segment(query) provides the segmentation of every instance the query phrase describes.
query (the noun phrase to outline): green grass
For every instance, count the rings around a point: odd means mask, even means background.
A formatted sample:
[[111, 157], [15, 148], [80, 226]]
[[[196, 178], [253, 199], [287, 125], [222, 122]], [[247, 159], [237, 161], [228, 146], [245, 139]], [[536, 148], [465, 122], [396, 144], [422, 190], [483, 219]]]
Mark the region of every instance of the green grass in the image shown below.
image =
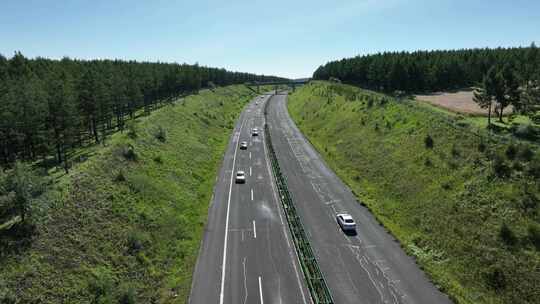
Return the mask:
[[[289, 110], [294, 120], [335, 172], [343, 179], [389, 231], [397, 237], [406, 251], [416, 257], [418, 263], [441, 289], [457, 303], [540, 303], [540, 255], [538, 247], [540, 215], [539, 205], [540, 189], [539, 177], [540, 156], [535, 145], [489, 139], [475, 127], [462, 125], [444, 112], [428, 108], [408, 100], [396, 101], [389, 97], [350, 86], [325, 82], [312, 82], [293, 93], [289, 99]], [[518, 155], [512, 159], [505, 154], [510, 144], [517, 148]], [[427, 148], [425, 142], [428, 135], [434, 140], [433, 148]], [[532, 151], [532, 161], [524, 156], [527, 149]], [[500, 172], [504, 169], [510, 173], [506, 178]], [[503, 166], [496, 167], [497, 159], [501, 159]]]
[[[0, 302], [5, 303], [9, 298], [17, 299], [18, 303], [117, 303], [121, 298], [134, 296], [138, 303], [185, 303], [190, 292], [192, 272], [196, 261], [216, 174], [232, 129], [240, 111], [255, 94], [243, 86], [231, 86], [210, 91], [205, 90], [174, 105], [164, 107], [135, 122], [136, 137], [130, 136], [129, 132], [115, 134], [107, 140], [107, 147], [97, 146], [87, 148], [93, 156], [79, 164], [67, 175], [61, 176], [60, 171], [50, 172], [55, 181], [52, 189], [48, 192], [49, 202], [46, 212], [36, 223], [36, 232], [26, 246], [0, 256]], [[165, 139], [157, 135], [160, 127], [165, 131]]]

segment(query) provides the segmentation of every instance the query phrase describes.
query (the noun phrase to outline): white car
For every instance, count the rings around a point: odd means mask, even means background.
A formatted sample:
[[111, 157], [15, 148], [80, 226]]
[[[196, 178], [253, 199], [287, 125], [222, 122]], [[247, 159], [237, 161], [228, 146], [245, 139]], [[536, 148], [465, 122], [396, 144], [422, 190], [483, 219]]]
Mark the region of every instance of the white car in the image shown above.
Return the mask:
[[246, 141], [242, 141], [240, 144], [240, 149], [242, 150], [246, 150], [248, 147], [248, 143]]
[[258, 136], [259, 134], [259, 132], [257, 128], [253, 128], [252, 131], [252, 136]]
[[336, 215], [336, 219], [338, 223], [343, 231], [355, 231], [356, 229], [356, 224], [353, 219], [351, 215], [343, 213]]
[[237, 183], [244, 183], [246, 182], [246, 178], [245, 173], [244, 171], [237, 171], [235, 181]]

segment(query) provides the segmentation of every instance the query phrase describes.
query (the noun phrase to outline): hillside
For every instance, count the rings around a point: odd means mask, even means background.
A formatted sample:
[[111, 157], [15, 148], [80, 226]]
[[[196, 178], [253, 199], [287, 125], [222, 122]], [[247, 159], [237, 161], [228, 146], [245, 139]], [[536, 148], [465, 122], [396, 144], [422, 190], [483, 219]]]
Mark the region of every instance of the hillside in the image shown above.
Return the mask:
[[[438, 285], [444, 291], [457, 303], [539, 303], [540, 295], [540, 218], [539, 209], [540, 187], [540, 154], [534, 144], [492, 137], [466, 124], [460, 124], [458, 118], [427, 108], [409, 100], [395, 100], [387, 96], [346, 85], [316, 81], [299, 89], [289, 97], [289, 110], [296, 123], [334, 171], [349, 185], [360, 201], [368, 207], [385, 227], [398, 238], [407, 252], [416, 257], [419, 264]], [[358, 223], [360, 234], [363, 223]]]
[[37, 219], [34, 233], [28, 234], [18, 231], [0, 231], [0, 303], [185, 303], [190, 290], [192, 271], [196, 260], [217, 170], [235, 120], [243, 107], [255, 94], [244, 86], [230, 86], [212, 90], [205, 90], [163, 107], [129, 125], [124, 133], [117, 133], [105, 141], [106, 146], [95, 146], [84, 152], [92, 154], [87, 160], [73, 167], [68, 176], [60, 169], [50, 172], [52, 185], [46, 195], [47, 203], [40, 206], [43, 215]]

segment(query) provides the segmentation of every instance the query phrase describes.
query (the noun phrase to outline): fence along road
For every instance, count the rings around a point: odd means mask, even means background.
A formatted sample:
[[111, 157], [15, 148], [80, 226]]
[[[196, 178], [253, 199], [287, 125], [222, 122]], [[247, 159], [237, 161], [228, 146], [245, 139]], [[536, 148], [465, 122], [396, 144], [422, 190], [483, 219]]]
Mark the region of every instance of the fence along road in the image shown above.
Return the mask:
[[[434, 286], [417, 266], [412, 258], [406, 255], [394, 238], [380, 226], [370, 212], [358, 203], [352, 193], [326, 165], [320, 156], [303, 136], [289, 116], [286, 105], [286, 95], [275, 95], [269, 102], [267, 110], [267, 122], [273, 145], [281, 170], [287, 181], [287, 186], [303, 224], [317, 260], [335, 303], [341, 304], [350, 303], [364, 303], [368, 304], [385, 303], [412, 303], [416, 304], [451, 303], [451, 301]], [[357, 223], [358, 235], [346, 235], [340, 229], [335, 219], [335, 213], [344, 212], [351, 214]]]
[[[264, 141], [264, 119], [263, 108], [270, 95], [264, 95], [255, 99], [245, 108], [237, 122], [223, 160], [222, 167], [217, 178], [200, 252], [194, 274], [189, 303], [197, 304], [280, 303], [311, 303], [283, 213], [279, 203], [272, 179]], [[233, 180], [237, 170], [246, 172], [246, 184], [236, 184]], [[238, 146], [241, 141], [248, 141], [248, 150], [241, 150]], [[259, 129], [259, 136], [252, 136], [251, 131], [255, 127]]]

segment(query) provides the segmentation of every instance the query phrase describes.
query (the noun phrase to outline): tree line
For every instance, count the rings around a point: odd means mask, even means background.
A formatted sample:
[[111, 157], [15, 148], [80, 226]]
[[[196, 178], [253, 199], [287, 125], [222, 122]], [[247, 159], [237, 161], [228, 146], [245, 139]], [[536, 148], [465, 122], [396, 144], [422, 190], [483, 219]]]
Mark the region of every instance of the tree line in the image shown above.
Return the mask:
[[332, 77], [337, 78], [344, 82], [379, 91], [390, 92], [400, 91], [409, 92], [431, 92], [441, 90], [455, 89], [473, 86], [483, 81], [483, 77], [494, 66], [507, 67], [518, 75], [523, 83], [540, 77], [540, 53], [534, 43], [529, 47], [482, 49], [444, 50], [430, 51], [400, 52], [386, 52], [333, 61], [319, 67], [314, 73], [313, 78], [321, 80], [326, 80]]
[[273, 81], [282, 79], [276, 77], [229, 71], [222, 69], [194, 65], [170, 63], [159, 63], [113, 60], [79, 60], [67, 58], [56, 60], [41, 58], [30, 59], [17, 52], [10, 59], [0, 54], [0, 165], [9, 165], [18, 160], [29, 160], [46, 159], [52, 156], [68, 170], [68, 151], [89, 141], [99, 143], [110, 130], [123, 130], [127, 120], [132, 118], [138, 113], [146, 113], [183, 95], [191, 93], [208, 86], [237, 84], [252, 81]]
[[505, 107], [513, 106], [515, 112], [529, 116], [536, 120], [540, 120], [540, 51], [533, 42], [530, 47], [428, 51], [404, 52], [387, 52], [333, 61], [319, 67], [314, 73], [313, 78], [322, 80], [334, 79], [375, 90], [391, 93], [401, 92], [412, 93], [457, 89], [467, 87], [475, 87], [474, 100], [480, 106], [488, 110], [488, 125], [491, 125], [491, 117], [492, 113], [496, 114], [501, 123]]

